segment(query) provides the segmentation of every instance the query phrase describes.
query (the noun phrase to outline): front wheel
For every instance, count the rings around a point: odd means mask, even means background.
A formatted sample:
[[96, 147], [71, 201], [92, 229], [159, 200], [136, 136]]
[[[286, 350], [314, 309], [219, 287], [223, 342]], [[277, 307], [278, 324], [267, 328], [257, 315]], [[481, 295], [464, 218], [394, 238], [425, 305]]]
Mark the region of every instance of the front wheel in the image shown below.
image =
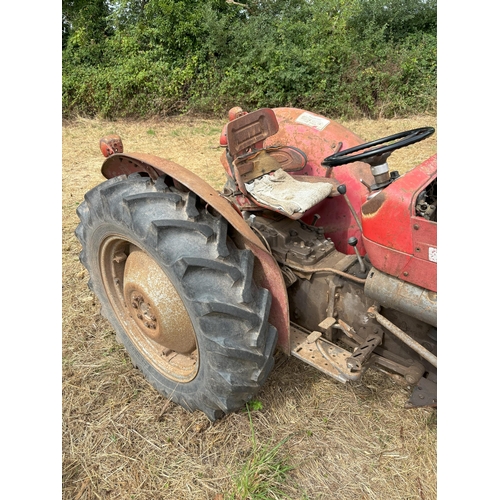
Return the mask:
[[201, 409], [212, 421], [241, 407], [256, 394], [267, 378], [274, 364], [273, 355], [277, 340], [277, 330], [268, 323], [271, 296], [267, 290], [257, 287], [252, 279], [254, 258], [250, 250], [239, 250], [227, 235], [227, 222], [220, 215], [212, 213], [195, 194], [167, 186], [163, 177], [154, 182], [148, 177], [133, 175], [109, 179], [89, 192], [77, 211], [80, 221], [76, 234], [82, 245], [80, 259], [90, 274], [89, 285], [101, 303], [103, 315], [109, 320], [134, 363], [159, 392], [190, 411]]

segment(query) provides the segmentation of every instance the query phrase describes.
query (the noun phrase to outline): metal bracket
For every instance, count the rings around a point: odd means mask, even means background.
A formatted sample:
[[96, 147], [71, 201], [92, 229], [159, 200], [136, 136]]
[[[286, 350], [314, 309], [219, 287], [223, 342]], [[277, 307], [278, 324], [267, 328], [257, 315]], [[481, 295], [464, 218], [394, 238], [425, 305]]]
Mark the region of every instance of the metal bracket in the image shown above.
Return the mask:
[[363, 363], [367, 361], [373, 352], [376, 347], [382, 342], [382, 336], [374, 334], [369, 336], [368, 336], [364, 343], [355, 349], [351, 357], [347, 359], [346, 363], [349, 368], [354, 371], [357, 371], [361, 370]]
[[405, 404], [405, 408], [428, 407], [437, 407], [437, 384], [427, 378], [422, 377], [413, 391], [409, 399]]

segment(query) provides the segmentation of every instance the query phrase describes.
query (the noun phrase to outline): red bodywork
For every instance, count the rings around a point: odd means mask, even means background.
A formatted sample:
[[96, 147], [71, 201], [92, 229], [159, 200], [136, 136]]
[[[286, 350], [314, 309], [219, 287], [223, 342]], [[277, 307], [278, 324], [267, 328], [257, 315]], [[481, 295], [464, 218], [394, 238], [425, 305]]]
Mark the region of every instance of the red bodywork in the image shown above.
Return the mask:
[[437, 177], [437, 154], [398, 179], [365, 203], [362, 207], [361, 216], [364, 246], [373, 265], [383, 272], [437, 293], [437, 223], [416, 215], [415, 207], [417, 195]]
[[[363, 256], [367, 252], [372, 263], [378, 270], [432, 291], [437, 291], [437, 223], [415, 215], [416, 196], [437, 177], [437, 154], [395, 181], [369, 200], [370, 191], [360, 182], [361, 178], [369, 185], [374, 183], [369, 164], [362, 162], [356, 162], [332, 168], [320, 166], [323, 159], [332, 154], [340, 141], [344, 150], [365, 142], [341, 125], [320, 115], [294, 108], [274, 108], [274, 112], [279, 124], [279, 131], [264, 141], [263, 146], [284, 145], [297, 147], [307, 154], [307, 163], [302, 170], [289, 173], [295, 176], [329, 177], [346, 186], [348, 199], [361, 221], [363, 229], [362, 234], [343, 196], [328, 197], [303, 215], [302, 220], [311, 224], [316, 213], [320, 218], [316, 224], [324, 228], [325, 236], [331, 238], [338, 250], [347, 254], [354, 254], [353, 248], [346, 243], [352, 235], [358, 239], [358, 249]], [[241, 195], [236, 201], [243, 208], [253, 203]], [[231, 171], [224, 153], [221, 160], [226, 171], [231, 176]]]

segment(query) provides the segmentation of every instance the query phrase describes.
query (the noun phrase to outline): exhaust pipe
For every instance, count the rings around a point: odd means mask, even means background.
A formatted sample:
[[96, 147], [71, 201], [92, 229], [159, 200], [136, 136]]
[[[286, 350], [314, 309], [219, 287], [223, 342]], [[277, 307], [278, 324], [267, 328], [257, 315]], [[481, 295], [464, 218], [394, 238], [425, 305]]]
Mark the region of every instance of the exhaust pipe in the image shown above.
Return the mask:
[[408, 283], [379, 271], [372, 267], [367, 276], [364, 289], [366, 295], [380, 303], [383, 307], [394, 309], [400, 312], [416, 318], [437, 328], [437, 293], [425, 289]]

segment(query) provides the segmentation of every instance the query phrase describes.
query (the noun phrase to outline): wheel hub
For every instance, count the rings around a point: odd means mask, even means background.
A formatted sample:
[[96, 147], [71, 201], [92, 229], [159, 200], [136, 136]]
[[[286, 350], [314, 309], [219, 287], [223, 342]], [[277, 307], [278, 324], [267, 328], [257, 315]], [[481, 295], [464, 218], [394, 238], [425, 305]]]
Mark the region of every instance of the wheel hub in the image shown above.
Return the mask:
[[125, 264], [123, 283], [123, 293], [126, 305], [132, 318], [142, 333], [149, 338], [167, 349], [183, 354], [188, 354], [196, 350], [196, 337], [190, 318], [179, 295], [174, 286], [156, 262], [144, 252], [138, 249], [132, 251], [128, 257]]
[[152, 306], [147, 302], [141, 294], [133, 292], [131, 298], [131, 304], [132, 308], [137, 310], [137, 320], [142, 321], [144, 326], [145, 327], [152, 330], [156, 330], [158, 326], [158, 323], [154, 314]]

